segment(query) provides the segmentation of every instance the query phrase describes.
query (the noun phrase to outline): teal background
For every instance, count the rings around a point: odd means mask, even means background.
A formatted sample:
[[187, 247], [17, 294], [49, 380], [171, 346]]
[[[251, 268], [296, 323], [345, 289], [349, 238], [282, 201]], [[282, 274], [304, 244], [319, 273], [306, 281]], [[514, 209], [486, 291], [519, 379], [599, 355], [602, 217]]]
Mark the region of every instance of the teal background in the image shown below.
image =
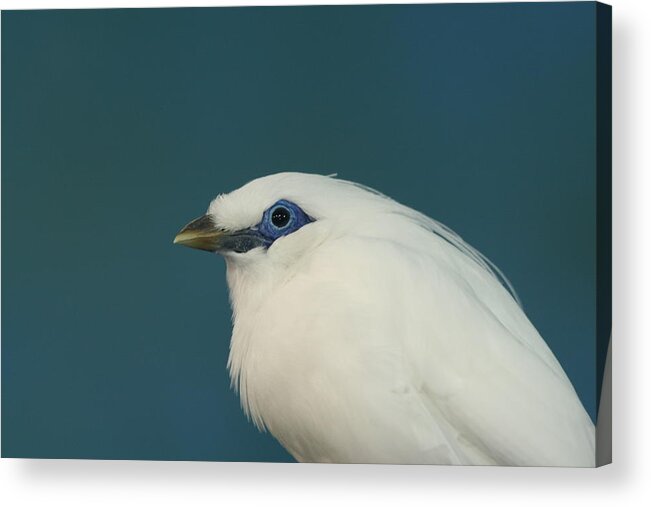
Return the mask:
[[219, 257], [171, 246], [176, 230], [202, 212], [215, 194], [233, 189], [256, 177], [285, 169], [334, 174], [371, 186], [446, 223], [500, 266], [515, 285], [530, 317], [562, 363], [593, 419], [595, 415], [595, 164], [595, 3], [118, 10], [2, 12], [2, 456], [20, 457], [199, 460], [292, 461], [271, 436], [258, 433], [241, 412], [225, 368], [231, 328], [223, 261]]

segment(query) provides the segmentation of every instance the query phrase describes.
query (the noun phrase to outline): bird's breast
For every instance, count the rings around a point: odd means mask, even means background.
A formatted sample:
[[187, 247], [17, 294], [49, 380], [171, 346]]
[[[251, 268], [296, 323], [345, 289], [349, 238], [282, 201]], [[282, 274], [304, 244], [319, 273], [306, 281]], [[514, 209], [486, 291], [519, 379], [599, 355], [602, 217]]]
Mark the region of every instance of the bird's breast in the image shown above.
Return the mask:
[[[374, 267], [366, 259], [360, 259], [356, 265], [331, 251], [325, 260], [278, 286], [268, 285], [268, 293], [262, 299], [234, 300], [235, 317], [230, 360], [231, 374], [239, 389], [243, 407], [258, 426], [266, 428], [299, 460], [329, 462], [428, 462], [453, 463], [455, 459], [420, 399], [421, 394], [411, 375], [410, 365], [405, 361], [402, 336], [409, 313], [401, 293], [385, 290], [386, 279], [369, 270]], [[378, 259], [377, 270], [384, 263]], [[351, 266], [343, 273], [341, 266]]]

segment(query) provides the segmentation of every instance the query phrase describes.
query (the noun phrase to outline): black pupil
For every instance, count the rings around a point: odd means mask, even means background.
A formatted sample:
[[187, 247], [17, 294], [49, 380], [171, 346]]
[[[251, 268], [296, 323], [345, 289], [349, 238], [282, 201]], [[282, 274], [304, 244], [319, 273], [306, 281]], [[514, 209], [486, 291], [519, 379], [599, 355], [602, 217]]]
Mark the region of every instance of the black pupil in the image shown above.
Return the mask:
[[285, 227], [288, 223], [290, 219], [290, 213], [286, 208], [282, 207], [277, 207], [272, 213], [271, 220], [274, 226], [280, 228]]

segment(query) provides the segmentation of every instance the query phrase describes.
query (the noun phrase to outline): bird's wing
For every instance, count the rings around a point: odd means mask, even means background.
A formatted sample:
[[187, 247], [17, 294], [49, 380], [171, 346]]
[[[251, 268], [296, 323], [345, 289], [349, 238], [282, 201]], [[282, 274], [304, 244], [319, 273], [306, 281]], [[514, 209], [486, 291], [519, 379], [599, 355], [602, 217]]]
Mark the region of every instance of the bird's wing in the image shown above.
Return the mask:
[[[544, 341], [507, 291], [472, 261], [454, 255], [450, 252], [451, 263], [437, 257], [413, 253], [414, 258], [420, 257], [421, 269], [415, 268], [415, 259], [405, 264], [407, 275], [406, 291], [420, 308], [405, 334], [406, 354], [417, 372], [415, 380], [422, 391], [422, 397], [433, 412], [444, 416], [448, 423], [460, 432], [460, 437], [500, 463], [518, 465], [565, 465], [592, 466], [594, 462], [594, 427], [562, 368]], [[439, 248], [452, 248], [442, 243]]]
[[[347, 264], [349, 285], [371, 293], [366, 311], [381, 323], [372, 327], [394, 334], [393, 341], [400, 344], [401, 370], [439, 426], [452, 429], [448, 433], [450, 449], [470, 449], [485, 460], [470, 460], [516, 465], [549, 465], [594, 466], [594, 427], [561, 366], [516, 302], [500, 284], [473, 261], [459, 256], [442, 240], [436, 244], [434, 256], [431, 249], [414, 250], [393, 242], [366, 239], [358, 245], [351, 244], [337, 250], [344, 253], [341, 259], [329, 258], [336, 264]], [[387, 343], [385, 336], [378, 343]]]

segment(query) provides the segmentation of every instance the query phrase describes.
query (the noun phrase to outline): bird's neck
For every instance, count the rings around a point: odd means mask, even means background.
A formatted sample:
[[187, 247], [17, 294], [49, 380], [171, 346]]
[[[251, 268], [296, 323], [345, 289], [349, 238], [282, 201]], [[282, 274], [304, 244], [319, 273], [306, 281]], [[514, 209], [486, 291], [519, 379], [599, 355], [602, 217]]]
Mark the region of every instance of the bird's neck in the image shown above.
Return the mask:
[[245, 264], [228, 259], [226, 260], [227, 270], [227, 279], [232, 309], [234, 323], [243, 317], [250, 318], [254, 317], [260, 307], [269, 296], [274, 286], [274, 274], [272, 270], [266, 269], [258, 264], [254, 263]]

